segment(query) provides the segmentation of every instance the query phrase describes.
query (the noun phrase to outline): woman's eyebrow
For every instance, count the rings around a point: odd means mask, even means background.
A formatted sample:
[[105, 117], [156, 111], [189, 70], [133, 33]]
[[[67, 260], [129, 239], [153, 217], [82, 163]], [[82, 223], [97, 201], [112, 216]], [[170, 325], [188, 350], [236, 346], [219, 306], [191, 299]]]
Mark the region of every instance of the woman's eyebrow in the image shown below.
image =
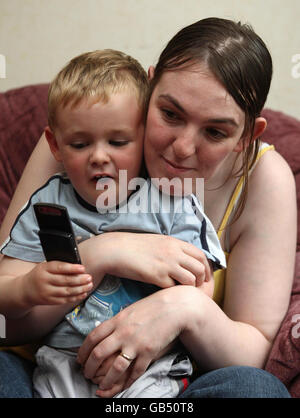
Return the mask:
[[179, 103], [176, 99], [168, 94], [162, 94], [158, 97], [161, 99], [164, 99], [170, 102], [180, 111], [185, 114], [186, 114], [186, 112], [185, 110]]
[[[220, 118], [212, 118], [207, 120], [207, 122], [211, 123], [222, 124], [227, 124], [231, 125], [235, 127], [240, 127], [234, 118], [227, 118], [222, 117]], [[184, 114], [188, 114], [185, 110], [174, 97], [168, 94], [162, 94], [158, 96], [160, 97], [158, 98], [166, 100], [170, 102], [180, 111]]]
[[213, 118], [208, 120], [209, 123], [224, 124], [229, 124], [234, 126], [235, 127], [239, 127], [238, 123], [232, 118]]

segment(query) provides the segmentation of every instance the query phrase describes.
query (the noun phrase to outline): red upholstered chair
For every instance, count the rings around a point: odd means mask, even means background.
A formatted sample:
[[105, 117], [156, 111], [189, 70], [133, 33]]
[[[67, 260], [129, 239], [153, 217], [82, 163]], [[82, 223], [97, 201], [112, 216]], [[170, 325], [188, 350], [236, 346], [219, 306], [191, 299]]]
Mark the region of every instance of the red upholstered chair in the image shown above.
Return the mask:
[[[37, 141], [42, 133], [47, 122], [47, 96], [48, 84], [43, 84], [11, 90], [5, 93], [0, 93], [0, 225], [4, 217], [10, 201], [28, 158]], [[275, 340], [266, 365], [266, 369], [275, 375], [285, 383], [293, 397], [300, 397], [300, 221], [298, 227], [298, 239], [295, 277], [290, 306]], [[266, 109], [263, 113], [268, 121], [268, 127], [263, 137], [264, 141], [274, 144], [278, 152], [282, 154], [292, 168], [296, 181], [298, 197], [298, 212], [300, 207], [300, 121], [276, 111]]]
[[297, 249], [294, 281], [289, 309], [279, 331], [275, 340], [266, 365], [266, 370], [277, 376], [287, 387], [293, 397], [300, 397], [300, 211], [300, 121], [283, 113], [266, 109], [263, 113], [264, 117], [268, 120], [268, 126], [263, 138], [264, 141], [274, 144], [277, 151], [286, 159], [293, 171], [295, 178], [297, 193], [298, 217], [297, 240]]

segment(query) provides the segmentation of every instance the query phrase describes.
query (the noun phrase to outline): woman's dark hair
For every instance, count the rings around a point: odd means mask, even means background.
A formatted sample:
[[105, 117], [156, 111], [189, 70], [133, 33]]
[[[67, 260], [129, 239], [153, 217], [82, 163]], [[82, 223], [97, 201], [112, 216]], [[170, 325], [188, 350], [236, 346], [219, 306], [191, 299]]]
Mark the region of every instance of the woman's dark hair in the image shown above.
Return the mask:
[[155, 73], [150, 85], [151, 94], [164, 72], [184, 68], [200, 62], [206, 64], [209, 69], [225, 88], [245, 114], [245, 125], [242, 137], [244, 141], [243, 160], [243, 167], [235, 175], [244, 175], [244, 181], [242, 197], [237, 212], [237, 216], [241, 213], [244, 207], [247, 194], [248, 182], [248, 172], [256, 160], [259, 148], [259, 141], [248, 142], [253, 135], [255, 120], [260, 114], [267, 98], [272, 77], [272, 60], [269, 52], [264, 42], [254, 31], [250, 25], [219, 18], [206, 18], [188, 26], [179, 31], [169, 42], [161, 54], [155, 69]]

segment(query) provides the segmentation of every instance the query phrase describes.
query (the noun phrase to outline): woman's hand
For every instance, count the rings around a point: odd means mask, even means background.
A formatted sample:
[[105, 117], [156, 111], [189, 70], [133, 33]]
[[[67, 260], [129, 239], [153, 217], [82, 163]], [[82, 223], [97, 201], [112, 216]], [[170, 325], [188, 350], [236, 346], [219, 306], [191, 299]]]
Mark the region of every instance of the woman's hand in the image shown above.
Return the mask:
[[[103, 362], [114, 353], [115, 358], [105, 376], [101, 381], [100, 387], [104, 391], [112, 389], [125, 372], [129, 374], [124, 389], [128, 387], [139, 377], [143, 374], [151, 362], [155, 360], [168, 351], [169, 347], [185, 328], [187, 323], [194, 317], [194, 311], [201, 311], [201, 304], [198, 298], [201, 290], [191, 286], [176, 286], [161, 290], [129, 306], [112, 318], [104, 322], [92, 331], [85, 340], [78, 353], [78, 361], [83, 367], [85, 378], [94, 379]], [[123, 353], [134, 360], [130, 361], [119, 354]]]
[[[204, 253], [193, 245], [169, 236], [152, 234], [143, 234], [119, 232], [110, 232], [92, 238], [80, 244], [80, 252], [84, 265], [88, 266], [88, 272], [90, 272], [94, 279], [101, 273], [101, 275], [108, 273], [116, 276], [153, 284], [163, 288], [171, 287], [178, 283], [186, 285], [198, 286], [202, 284], [204, 280], [209, 280], [210, 274], [210, 266]], [[101, 259], [101, 265], [98, 264]]]
[[97, 389], [96, 394], [102, 398], [111, 398], [125, 389], [127, 381], [129, 377], [131, 372], [131, 367], [129, 367], [124, 373], [120, 375], [118, 379], [113, 385], [110, 389], [104, 390], [101, 389], [101, 385], [103, 380], [108, 372], [111, 366], [114, 362], [119, 353], [115, 353], [104, 361], [98, 369], [94, 378], [92, 379], [93, 383], [99, 386], [98, 391]]

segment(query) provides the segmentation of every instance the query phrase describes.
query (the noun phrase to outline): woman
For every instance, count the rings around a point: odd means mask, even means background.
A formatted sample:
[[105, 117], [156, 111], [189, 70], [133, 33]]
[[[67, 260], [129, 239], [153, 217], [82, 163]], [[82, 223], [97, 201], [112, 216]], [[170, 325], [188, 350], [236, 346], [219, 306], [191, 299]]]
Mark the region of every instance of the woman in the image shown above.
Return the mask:
[[[201, 376], [193, 382], [183, 395], [191, 397], [260, 397], [289, 396], [278, 380], [262, 370], [273, 341], [288, 307], [292, 283], [296, 240], [296, 202], [293, 176], [287, 164], [276, 151], [260, 144], [259, 139], [266, 126], [266, 121], [260, 115], [268, 94], [272, 73], [272, 62], [268, 51], [261, 39], [248, 27], [227, 20], [212, 18], [202, 20], [181, 30], [164, 49], [155, 68], [150, 68], [151, 89], [145, 138], [145, 157], [150, 177], [153, 166], [164, 178], [205, 178], [205, 210], [218, 232], [223, 248], [228, 254], [228, 265], [225, 278], [218, 271], [214, 301], [194, 286], [176, 286], [164, 288], [164, 282], [181, 263], [183, 252], [180, 242], [170, 237], [123, 233], [110, 233], [82, 242], [80, 251], [88, 253], [90, 262], [96, 265], [100, 250], [108, 272], [157, 283], [163, 289], [125, 309], [116, 316], [100, 325], [88, 336], [79, 352], [78, 359], [84, 369], [85, 376], [101, 384], [102, 396], [112, 396], [117, 387], [128, 386], [143, 373], [152, 360], [161, 355], [177, 337], [197, 362]], [[8, 216], [12, 219], [16, 214], [16, 209], [42, 181], [55, 171], [49, 153], [42, 143], [33, 158], [23, 176], [22, 182]], [[31, 172], [39, 166], [41, 175], [38, 184]], [[19, 329], [17, 324], [8, 324], [12, 337]], [[282, 223], [282, 212], [286, 217]], [[9, 217], [4, 228], [9, 224]]]

